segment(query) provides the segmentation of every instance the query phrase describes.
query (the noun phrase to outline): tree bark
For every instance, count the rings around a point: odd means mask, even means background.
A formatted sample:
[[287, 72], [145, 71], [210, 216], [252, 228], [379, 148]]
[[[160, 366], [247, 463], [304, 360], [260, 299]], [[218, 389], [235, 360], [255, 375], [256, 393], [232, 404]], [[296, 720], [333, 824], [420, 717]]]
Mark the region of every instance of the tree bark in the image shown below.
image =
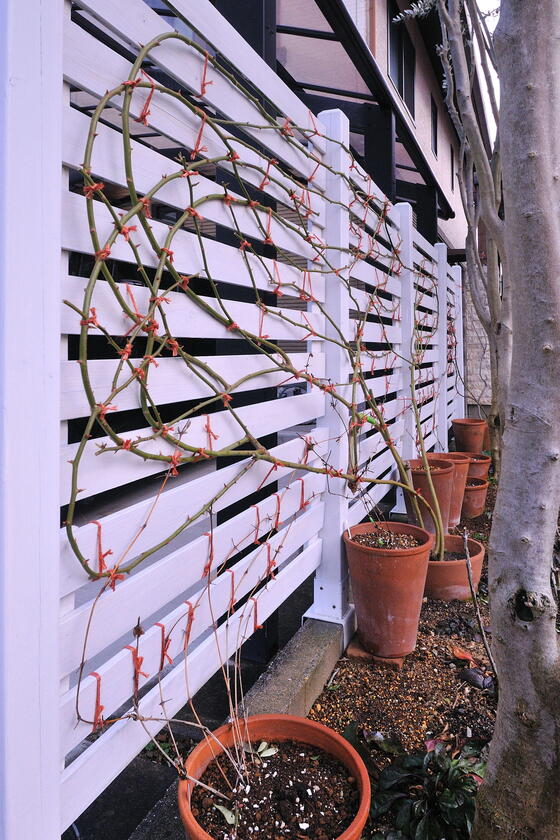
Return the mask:
[[490, 583], [493, 648], [498, 670], [500, 693], [495, 734], [491, 746], [487, 777], [479, 792], [472, 840], [560, 840], [560, 658], [556, 628], [557, 608], [551, 582], [553, 546], [560, 501], [560, 4], [557, 0], [503, 0], [495, 41], [501, 88], [500, 139], [502, 151], [505, 214], [505, 248], [511, 292], [513, 342], [506, 429], [503, 439], [501, 477], [490, 543]]

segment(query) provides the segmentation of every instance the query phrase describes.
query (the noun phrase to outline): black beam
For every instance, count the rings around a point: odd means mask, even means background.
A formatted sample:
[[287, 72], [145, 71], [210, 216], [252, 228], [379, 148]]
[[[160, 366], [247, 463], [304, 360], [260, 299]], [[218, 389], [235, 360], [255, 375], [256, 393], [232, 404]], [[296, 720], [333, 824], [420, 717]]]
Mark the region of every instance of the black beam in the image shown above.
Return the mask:
[[396, 184], [397, 199], [410, 202], [413, 206], [416, 214], [417, 229], [431, 244], [435, 244], [437, 240], [437, 228], [438, 214], [437, 193], [435, 187], [398, 180]]
[[276, 28], [277, 32], [285, 34], [318, 39], [325, 40], [338, 41], [338, 37], [334, 33], [292, 26], [278, 24]]
[[390, 201], [395, 201], [396, 176], [395, 165], [395, 121], [394, 112], [391, 107], [376, 105], [366, 105], [367, 125], [365, 135], [365, 165], [366, 169], [375, 182], [383, 191]]

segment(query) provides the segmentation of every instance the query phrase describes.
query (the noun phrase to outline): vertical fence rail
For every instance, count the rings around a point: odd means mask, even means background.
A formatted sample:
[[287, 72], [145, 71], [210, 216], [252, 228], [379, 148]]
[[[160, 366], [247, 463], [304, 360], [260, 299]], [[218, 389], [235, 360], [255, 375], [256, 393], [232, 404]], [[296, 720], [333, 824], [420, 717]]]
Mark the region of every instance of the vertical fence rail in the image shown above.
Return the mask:
[[24, 5], [13, 2], [0, 3], [0, 123], [3, 127], [0, 144], [0, 275], [2, 282], [0, 305], [0, 729], [0, 836], [4, 840], [55, 840], [59, 837], [60, 765], [59, 753], [58, 608], [59, 509], [55, 489], [58, 481], [59, 407], [60, 218], [62, 53], [62, 3], [37, 0], [30, 15]]
[[[412, 209], [411, 205], [407, 203], [401, 203], [396, 205], [399, 214], [401, 243], [400, 254], [403, 267], [400, 275], [401, 283], [401, 341], [399, 349], [399, 353], [402, 358], [402, 384], [398, 396], [403, 407], [410, 404], [410, 367], [414, 350], [412, 343], [412, 337], [414, 333], [415, 309], [414, 279], [413, 264], [413, 232]], [[404, 413], [404, 426], [402, 439], [401, 452], [402, 457], [406, 459], [414, 457], [416, 450], [415, 443], [416, 437], [415, 420], [412, 410]]]
[[455, 365], [456, 369], [455, 378], [455, 417], [461, 417], [465, 416], [465, 383], [464, 354], [465, 350], [463, 340], [463, 302], [462, 269], [460, 265], [452, 266], [451, 274], [455, 282], [455, 332], [456, 348]]
[[[325, 518], [322, 532], [323, 548], [322, 562], [315, 576], [314, 604], [306, 616], [342, 624], [346, 643], [353, 628], [353, 611], [348, 602], [348, 577], [341, 536], [346, 524], [348, 505], [343, 480], [329, 477], [330, 492], [325, 496]], [[333, 171], [326, 171], [326, 192], [330, 200], [327, 205], [324, 238], [329, 247], [329, 259], [334, 269], [342, 269], [348, 264], [349, 232], [349, 190], [348, 186], [349, 156], [342, 146], [349, 146], [349, 121], [341, 110], [330, 110], [319, 113], [319, 118], [325, 126], [327, 137], [326, 165]], [[336, 469], [347, 469], [346, 424], [338, 409], [327, 398], [324, 422], [328, 430], [329, 463]], [[349, 324], [349, 300], [344, 281], [348, 279], [341, 271], [340, 277], [333, 273], [326, 275], [326, 307], [335, 323], [339, 325]], [[337, 385], [348, 381], [350, 372], [349, 358], [343, 348], [334, 343], [328, 342], [325, 349], [326, 378]], [[326, 323], [326, 334], [336, 338], [333, 325]], [[336, 172], [347, 176], [346, 180]]]
[[437, 261], [437, 288], [438, 310], [437, 346], [438, 352], [436, 388], [437, 404], [435, 410], [437, 414], [437, 420], [436, 425], [439, 451], [447, 451], [448, 443], [447, 396], [447, 334], [447, 286], [448, 282], [447, 245], [438, 242], [435, 246]]

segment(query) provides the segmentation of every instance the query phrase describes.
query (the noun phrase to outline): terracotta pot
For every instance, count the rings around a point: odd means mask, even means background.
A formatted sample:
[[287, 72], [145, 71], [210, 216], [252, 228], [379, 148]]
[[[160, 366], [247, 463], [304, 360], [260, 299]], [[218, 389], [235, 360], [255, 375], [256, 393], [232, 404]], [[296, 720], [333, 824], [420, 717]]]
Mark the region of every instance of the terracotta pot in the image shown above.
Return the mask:
[[464, 453], [453, 452], [449, 453], [428, 453], [428, 459], [430, 462], [434, 460], [442, 460], [451, 461], [454, 467], [453, 484], [449, 514], [449, 527], [452, 528], [457, 526], [460, 520], [462, 506], [468, 471], [471, 463], [470, 457]]
[[488, 478], [489, 469], [491, 465], [492, 461], [491, 457], [480, 453], [467, 452], [461, 453], [470, 456], [470, 464], [468, 472], [468, 478], [479, 478], [485, 480]]
[[[440, 460], [434, 458], [428, 460], [432, 468], [438, 467], [437, 471], [431, 470], [432, 481], [439, 504], [445, 534], [448, 530], [451, 499], [453, 493], [454, 471], [453, 463], [447, 460]], [[433, 507], [433, 499], [428, 482], [428, 478], [421, 459], [413, 459], [409, 462], [413, 485], [414, 489], [420, 492], [429, 504]], [[429, 510], [419, 502], [421, 514], [423, 519], [423, 527], [430, 533], [436, 533], [435, 525]], [[404, 491], [405, 501], [408, 517], [410, 522], [418, 525], [410, 495]]]
[[[367, 770], [362, 760], [350, 743], [341, 736], [321, 724], [299, 717], [289, 715], [271, 714], [254, 716], [248, 719], [248, 735], [251, 741], [259, 741], [264, 740], [274, 742], [290, 740], [310, 745], [323, 750], [340, 761], [356, 779], [360, 795], [358, 812], [350, 825], [342, 834], [338, 835], [338, 840], [359, 840], [369, 814], [371, 794], [370, 782]], [[213, 759], [233, 744], [235, 737], [230, 723], [215, 730], [214, 735], [217, 740], [207, 738], [197, 745], [187, 758], [185, 765], [186, 773], [193, 779], [200, 779], [206, 769]], [[191, 812], [190, 802], [195, 783], [190, 780], [180, 780], [178, 787], [178, 802], [180, 814], [188, 840], [214, 840], [198, 823]]]
[[[471, 598], [466, 561], [465, 559], [446, 561], [429, 561], [425, 592], [425, 596], [431, 599], [444, 600], [467, 600]], [[480, 580], [485, 549], [481, 543], [473, 539], [468, 539], [467, 543], [471, 560], [471, 564], [474, 587], [476, 591]], [[445, 550], [452, 552], [464, 552], [463, 536], [445, 535]]]
[[[462, 515], [467, 518], [475, 518], [479, 516], [484, 512], [487, 493], [489, 482], [482, 479], [469, 478], [467, 482], [462, 509]], [[477, 482], [472, 486], [468, 486], [474, 482]]]
[[455, 441], [457, 451], [461, 451], [477, 453], [482, 452], [484, 440], [485, 429], [488, 428], [486, 421], [478, 419], [466, 418], [458, 418], [452, 420], [453, 430]]
[[[422, 544], [416, 547], [401, 549], [372, 548], [355, 542], [344, 531], [344, 539], [355, 604], [359, 638], [364, 648], [377, 656], [385, 658], [397, 658], [407, 655], [415, 649], [419, 619], [429, 556], [433, 543], [433, 536], [426, 531], [415, 526], [396, 522], [384, 522], [383, 527], [394, 533], [414, 535]], [[376, 527], [371, 523], [356, 525], [351, 530], [351, 535], [371, 532]]]

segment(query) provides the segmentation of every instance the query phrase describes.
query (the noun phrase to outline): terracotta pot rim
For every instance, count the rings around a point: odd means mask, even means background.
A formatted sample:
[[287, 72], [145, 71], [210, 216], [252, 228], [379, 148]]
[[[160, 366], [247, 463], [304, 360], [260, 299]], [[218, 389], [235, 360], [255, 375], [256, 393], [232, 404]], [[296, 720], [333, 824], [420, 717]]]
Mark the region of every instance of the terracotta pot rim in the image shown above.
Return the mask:
[[466, 452], [464, 453], [457, 453], [459, 454], [463, 454], [469, 457], [471, 461], [491, 462], [491, 456], [487, 455], [483, 453]]
[[[468, 542], [469, 552], [471, 557], [471, 561], [480, 554], [484, 554], [486, 550], [484, 545], [473, 538], [469, 537]], [[436, 566], [444, 565], [451, 568], [466, 565], [466, 558], [447, 561], [442, 561], [429, 559], [429, 565], [431, 566], [438, 565]], [[453, 534], [447, 534], [445, 537], [445, 542], [449, 537], [462, 540], [462, 536]], [[472, 545], [475, 550], [471, 550], [471, 543]]]
[[461, 452], [451, 452], [447, 453], [427, 453], [428, 460], [444, 460], [471, 461], [469, 454]]
[[477, 482], [477, 484], [473, 486], [472, 483], [470, 487], [467, 483], [465, 488], [465, 492], [470, 491], [478, 490], [489, 487], [489, 480], [473, 477], [469, 477], [467, 481], [473, 482]]
[[[429, 463], [437, 467], [442, 467], [436, 472], [439, 474], [446, 474], [454, 469], [452, 464], [442, 459], [432, 458], [434, 459], [430, 459]], [[411, 465], [415, 462], [421, 461], [421, 459], [408, 459], [407, 463], [408, 463], [411, 474], [426, 474], [426, 471], [423, 465], [416, 467]]]
[[487, 421], [474, 418], [454, 418], [451, 423], [461, 424], [466, 426], [471, 425], [487, 425]]
[[[384, 522], [382, 526], [395, 533], [411, 534], [420, 539], [425, 537], [424, 542], [417, 546], [406, 548], [377, 548], [357, 543], [348, 536], [348, 528], [343, 532], [343, 536], [345, 544], [356, 548], [360, 551], [385, 557], [409, 556], [426, 549], [431, 549], [434, 541], [434, 535], [424, 529], [408, 523], [392, 522]], [[361, 523], [350, 528], [351, 537], [356, 533], [366, 533], [373, 532], [375, 525], [368, 523]]]
[[[345, 831], [332, 840], [350, 840], [361, 835], [370, 810], [371, 785], [367, 769], [363, 761], [357, 752], [347, 740], [330, 728], [311, 720], [299, 716], [283, 714], [263, 714], [248, 717], [249, 726], [253, 723], [269, 723], [273, 726], [284, 721], [297, 724], [303, 729], [319, 732], [332, 742], [337, 743], [340, 748], [351, 757], [358, 771], [356, 775], [360, 797], [359, 806], [354, 818]], [[195, 784], [187, 779], [179, 780], [178, 797], [179, 811], [185, 829], [194, 837], [193, 829], [201, 840], [216, 840], [204, 830], [193, 815], [190, 806], [190, 795]], [[231, 724], [226, 724], [213, 731], [214, 736], [218, 739], [231, 731]], [[207, 744], [206, 740], [202, 740], [194, 749], [186, 759], [185, 766], [188, 772], [189, 761], [197, 750], [202, 750]], [[349, 770], [353, 770], [343, 760], [338, 759]], [[216, 743], [216, 755], [220, 754]], [[306, 743], [303, 739], [300, 743]], [[325, 752], [329, 750], [322, 748]]]

